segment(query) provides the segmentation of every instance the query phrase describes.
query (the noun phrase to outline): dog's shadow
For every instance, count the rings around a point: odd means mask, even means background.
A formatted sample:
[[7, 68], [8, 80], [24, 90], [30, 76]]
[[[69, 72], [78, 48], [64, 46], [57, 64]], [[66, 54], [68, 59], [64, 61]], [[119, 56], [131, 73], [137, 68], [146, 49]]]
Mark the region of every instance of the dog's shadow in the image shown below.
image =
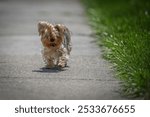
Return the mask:
[[53, 68], [49, 68], [43, 67], [37, 70], [32, 70], [32, 72], [36, 72], [45, 73], [56, 73], [68, 70], [66, 69], [68, 66], [64, 68], [55, 67]]

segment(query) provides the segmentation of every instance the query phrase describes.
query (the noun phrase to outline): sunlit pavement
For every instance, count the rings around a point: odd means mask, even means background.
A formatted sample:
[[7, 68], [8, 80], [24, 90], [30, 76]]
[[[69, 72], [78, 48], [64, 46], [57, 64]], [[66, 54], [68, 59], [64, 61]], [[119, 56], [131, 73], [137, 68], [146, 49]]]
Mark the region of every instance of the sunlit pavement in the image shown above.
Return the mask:
[[[78, 0], [21, 0], [12, 0], [14, 1], [8, 0], [10, 1], [0, 1], [0, 99], [76, 99], [126, 99], [121, 97], [119, 93], [119, 83], [114, 77], [113, 79], [112, 71], [109, 64], [101, 58], [101, 51], [96, 44], [95, 40], [92, 35], [92, 31], [88, 25], [88, 21], [83, 8], [84, 8]], [[40, 38], [37, 31], [37, 23], [42, 20], [45, 20], [54, 23], [63, 23], [71, 30], [72, 34], [72, 38], [73, 48], [68, 66], [64, 70], [54, 69], [44, 69], [44, 64], [42, 59], [41, 52], [42, 47], [41, 45]]]

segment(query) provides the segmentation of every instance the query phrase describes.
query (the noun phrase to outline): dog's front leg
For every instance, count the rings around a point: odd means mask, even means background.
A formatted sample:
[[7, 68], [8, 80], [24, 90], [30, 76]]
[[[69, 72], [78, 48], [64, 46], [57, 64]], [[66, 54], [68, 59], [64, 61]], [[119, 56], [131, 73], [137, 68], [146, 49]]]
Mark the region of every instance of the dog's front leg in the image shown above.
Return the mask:
[[46, 65], [46, 68], [51, 68], [55, 67], [54, 60], [51, 58], [44, 58], [44, 61]]
[[47, 50], [45, 48], [42, 52], [44, 62], [45, 62], [47, 68], [51, 68], [55, 67], [54, 58], [53, 58], [49, 55], [49, 51], [45, 51]]
[[47, 68], [51, 68], [55, 67], [54, 60], [52, 59], [48, 59], [46, 65]]
[[66, 67], [67, 65], [67, 60], [65, 56], [61, 56], [60, 58], [59, 56], [58, 66], [61, 67]]

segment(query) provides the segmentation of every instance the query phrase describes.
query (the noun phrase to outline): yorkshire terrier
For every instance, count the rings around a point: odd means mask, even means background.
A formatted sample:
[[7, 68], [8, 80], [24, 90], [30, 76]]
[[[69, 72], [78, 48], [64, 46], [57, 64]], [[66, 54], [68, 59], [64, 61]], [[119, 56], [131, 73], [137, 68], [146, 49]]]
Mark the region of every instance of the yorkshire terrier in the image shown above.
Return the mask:
[[44, 47], [42, 51], [43, 58], [47, 68], [60, 67], [62, 68], [67, 66], [67, 62], [69, 59], [70, 53], [72, 48], [71, 43], [71, 37], [69, 29], [65, 26], [61, 24], [54, 25], [44, 21], [40, 21], [38, 24], [38, 30], [39, 34], [41, 37], [41, 41]]

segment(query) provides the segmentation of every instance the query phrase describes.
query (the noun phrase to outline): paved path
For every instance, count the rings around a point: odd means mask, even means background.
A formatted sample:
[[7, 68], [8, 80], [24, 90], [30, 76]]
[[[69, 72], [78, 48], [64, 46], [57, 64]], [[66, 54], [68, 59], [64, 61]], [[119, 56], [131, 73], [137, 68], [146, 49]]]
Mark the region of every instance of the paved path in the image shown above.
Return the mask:
[[[75, 0], [43, 0], [43, 2], [40, 0], [28, 0], [20, 1], [22, 0], [14, 1], [8, 0], [6, 1], [0, 1], [0, 99], [123, 99], [118, 92], [119, 86], [117, 81], [113, 78], [110, 68], [109, 70], [110, 66], [106, 61], [101, 58], [101, 51], [95, 43], [95, 39], [90, 36], [92, 32], [89, 26], [82, 6], [79, 1]], [[40, 20], [45, 20], [54, 23], [62, 23], [68, 26], [72, 33], [73, 49], [71, 57], [69, 64], [69, 67], [64, 69], [64, 71], [53, 70], [43, 69], [44, 65], [41, 55], [41, 45], [40, 38], [37, 31], [37, 22]]]

